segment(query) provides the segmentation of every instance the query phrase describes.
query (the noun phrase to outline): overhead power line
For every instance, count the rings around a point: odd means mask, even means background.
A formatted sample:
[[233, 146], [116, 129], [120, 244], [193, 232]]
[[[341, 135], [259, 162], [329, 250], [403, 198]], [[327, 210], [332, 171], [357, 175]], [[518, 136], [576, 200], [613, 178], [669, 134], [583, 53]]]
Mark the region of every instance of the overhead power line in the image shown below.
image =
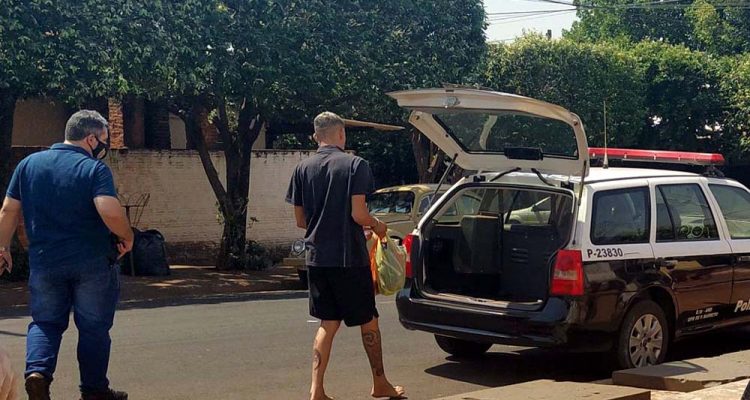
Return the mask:
[[[652, 10], [659, 9], [667, 9], [669, 10], [689, 8], [693, 5], [680, 2], [685, 0], [671, 0], [655, 1], [644, 3], [618, 4], [607, 5], [589, 4], [576, 4], [572, 2], [563, 0], [526, 0], [524, 1], [550, 4], [565, 5], [582, 9], [594, 10], [599, 9], [603, 10], [626, 9], [648, 9]], [[733, 1], [732, 0], [719, 4], [712, 4], [716, 9], [733, 8], [745, 9], [750, 8], [750, 1], [737, 0]]]
[[529, 14], [548, 13], [552, 12], [565, 11], [569, 10], [572, 11], [576, 10], [576, 8], [571, 8], [569, 9], [561, 9], [539, 10], [522, 11], [504, 12], [496, 12], [486, 13], [486, 15], [490, 17], [497, 16], [516, 15]]
[[488, 22], [491, 24], [504, 23], [508, 23], [528, 20], [544, 18], [552, 16], [559, 15], [565, 13], [574, 12], [577, 10], [561, 10], [559, 11], [540, 14], [536, 14], [521, 16], [508, 16], [497, 18], [488, 18]]

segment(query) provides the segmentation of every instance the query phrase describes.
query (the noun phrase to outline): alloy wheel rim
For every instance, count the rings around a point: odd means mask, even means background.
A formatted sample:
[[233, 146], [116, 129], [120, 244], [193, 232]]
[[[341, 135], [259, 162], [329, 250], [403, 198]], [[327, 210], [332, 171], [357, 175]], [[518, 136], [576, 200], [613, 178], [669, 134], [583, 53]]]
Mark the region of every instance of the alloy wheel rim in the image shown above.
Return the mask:
[[664, 338], [663, 327], [656, 316], [652, 314], [645, 314], [636, 321], [631, 330], [629, 340], [629, 355], [631, 363], [637, 367], [641, 367], [656, 364], [662, 351]]

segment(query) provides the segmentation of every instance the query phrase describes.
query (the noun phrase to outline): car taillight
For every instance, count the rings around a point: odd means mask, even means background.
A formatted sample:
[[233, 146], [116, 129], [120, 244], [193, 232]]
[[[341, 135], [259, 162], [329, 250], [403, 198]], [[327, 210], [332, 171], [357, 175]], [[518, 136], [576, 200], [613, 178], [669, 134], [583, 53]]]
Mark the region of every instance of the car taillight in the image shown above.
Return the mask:
[[571, 296], [578, 296], [583, 295], [584, 287], [582, 253], [578, 250], [559, 250], [557, 254], [553, 271], [550, 294], [558, 296], [562, 295]]
[[416, 235], [410, 234], [405, 237], [403, 243], [406, 253], [405, 272], [406, 278], [413, 278], [413, 275], [411, 259], [411, 252], [413, 241]]

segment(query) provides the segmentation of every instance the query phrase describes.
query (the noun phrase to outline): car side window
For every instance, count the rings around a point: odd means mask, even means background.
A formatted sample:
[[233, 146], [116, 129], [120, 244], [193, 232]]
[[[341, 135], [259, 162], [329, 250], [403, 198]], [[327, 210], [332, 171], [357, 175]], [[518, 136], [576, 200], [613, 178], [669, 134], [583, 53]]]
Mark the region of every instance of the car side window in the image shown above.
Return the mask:
[[[425, 196], [420, 200], [420, 202], [418, 210], [418, 215], [423, 215], [432, 204], [432, 200], [434, 196], [434, 194], [430, 194]], [[442, 193], [438, 193], [438, 198], [444, 194], [444, 192], [440, 192]], [[455, 216], [455, 211], [454, 214]]]
[[426, 211], [431, 203], [431, 199], [433, 198], [433, 195], [427, 195], [422, 198], [420, 202], [418, 210], [418, 214], [421, 215]]
[[750, 239], [750, 193], [744, 189], [732, 186], [715, 184], [708, 185], [718, 203], [727, 225], [731, 239]]
[[594, 194], [591, 239], [592, 243], [597, 245], [648, 243], [650, 232], [650, 216], [649, 191], [647, 187], [639, 187], [604, 191], [600, 191]]
[[700, 186], [696, 184], [671, 184], [656, 186], [657, 242], [712, 240], [719, 239], [718, 230], [706, 198]]
[[452, 202], [447, 205], [447, 208], [438, 219], [438, 223], [445, 224], [458, 223], [463, 216], [470, 215], [475, 215], [479, 213], [481, 203], [484, 198], [486, 198], [488, 191], [485, 189], [471, 189], [463, 192], [456, 197]]

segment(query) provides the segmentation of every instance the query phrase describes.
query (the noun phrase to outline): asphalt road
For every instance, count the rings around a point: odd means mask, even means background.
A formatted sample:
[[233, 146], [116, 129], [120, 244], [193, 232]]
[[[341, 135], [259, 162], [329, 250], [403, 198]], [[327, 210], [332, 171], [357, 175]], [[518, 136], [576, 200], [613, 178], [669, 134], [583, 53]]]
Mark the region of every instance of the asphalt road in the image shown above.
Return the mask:
[[[309, 388], [310, 347], [317, 323], [307, 315], [307, 301], [297, 293], [283, 297], [203, 299], [176, 304], [130, 304], [118, 313], [112, 334], [113, 346], [110, 374], [113, 387], [129, 391], [131, 399], [155, 400], [160, 399], [305, 399]], [[411, 399], [427, 399], [537, 379], [588, 381], [610, 377], [611, 370], [600, 355], [574, 354], [495, 345], [486, 356], [476, 361], [453, 360], [437, 348], [430, 334], [408, 331], [400, 326], [392, 298], [379, 298], [387, 376], [395, 383], [405, 385]], [[358, 329], [348, 328], [341, 331], [335, 343], [332, 359], [327, 375], [327, 391], [338, 399], [368, 399], [370, 385], [369, 368], [362, 346]], [[686, 342], [676, 347], [675, 357], [708, 356], [749, 347], [748, 330], [735, 330]], [[78, 376], [75, 355], [76, 331], [72, 324], [64, 340], [52, 398], [76, 399]], [[20, 371], [24, 356], [26, 326], [29, 321], [22, 311], [0, 310], [0, 344], [10, 352], [15, 368]]]

